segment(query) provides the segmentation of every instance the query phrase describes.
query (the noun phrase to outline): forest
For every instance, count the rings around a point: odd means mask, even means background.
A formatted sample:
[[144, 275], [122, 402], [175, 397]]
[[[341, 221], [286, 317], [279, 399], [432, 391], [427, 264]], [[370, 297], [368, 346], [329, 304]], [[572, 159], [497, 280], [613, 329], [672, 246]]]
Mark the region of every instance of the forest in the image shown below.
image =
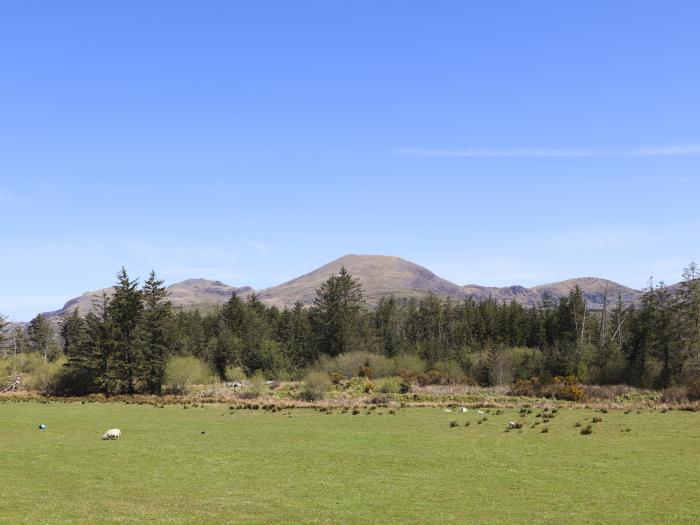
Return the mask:
[[266, 379], [296, 380], [315, 370], [344, 375], [412, 375], [427, 383], [461, 382], [482, 385], [503, 385], [534, 378], [544, 384], [559, 376], [572, 376], [587, 384], [623, 384], [659, 389], [680, 384], [700, 393], [700, 278], [698, 266], [693, 262], [684, 270], [682, 282], [673, 287], [650, 283], [638, 305], [625, 305], [620, 297], [610, 299], [601, 311], [588, 310], [583, 291], [576, 287], [559, 300], [547, 299], [535, 307], [491, 300], [444, 300], [435, 296], [400, 301], [388, 296], [372, 307], [364, 301], [361, 282], [344, 269], [321, 284], [310, 308], [298, 303], [288, 310], [265, 306], [254, 294], [244, 298], [234, 295], [220, 307], [205, 311], [176, 309], [168, 299], [164, 283], [153, 271], [142, 285], [123, 268], [117, 275], [113, 294], [96, 303], [90, 312], [75, 311], [56, 322], [40, 314], [24, 327], [13, 327], [0, 315], [1, 345], [8, 374], [19, 373], [26, 362], [53, 364], [52, 393], [76, 395], [101, 392], [106, 394], [163, 393], [167, 363], [178, 357], [194, 357], [219, 381], [261, 373]]

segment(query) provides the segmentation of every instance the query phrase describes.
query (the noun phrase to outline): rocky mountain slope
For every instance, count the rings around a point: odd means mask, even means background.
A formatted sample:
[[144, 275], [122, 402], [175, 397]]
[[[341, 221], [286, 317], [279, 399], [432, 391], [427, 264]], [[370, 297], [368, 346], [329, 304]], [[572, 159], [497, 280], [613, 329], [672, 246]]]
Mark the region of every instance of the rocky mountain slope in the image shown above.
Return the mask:
[[[505, 287], [487, 287], [473, 284], [461, 286], [441, 278], [426, 268], [399, 257], [376, 255], [346, 255], [304, 275], [282, 284], [257, 291], [259, 299], [265, 303], [279, 308], [290, 307], [297, 301], [311, 306], [318, 286], [330, 276], [339, 272], [342, 267], [361, 280], [367, 302], [374, 304], [382, 297], [391, 296], [400, 299], [412, 297], [421, 298], [431, 294], [444, 298], [450, 297], [459, 300], [469, 297], [480, 299], [492, 298], [497, 300], [514, 301], [530, 306], [540, 303], [548, 297], [553, 300], [565, 295], [576, 285], [581, 288], [590, 308], [601, 309], [607, 294], [609, 304], [615, 303], [619, 293], [626, 303], [635, 303], [640, 297], [642, 292], [601, 278], [586, 277], [546, 284], [530, 288], [516, 285]], [[173, 304], [188, 309], [206, 309], [222, 304], [234, 293], [245, 296], [254, 291], [251, 287], [232, 287], [221, 282], [202, 279], [189, 279], [167, 287]], [[103, 294], [111, 295], [112, 289], [108, 288], [86, 293], [69, 301], [59, 310], [46, 314], [52, 317], [62, 316], [78, 307], [81, 312], [87, 312], [95, 301], [99, 301]]]

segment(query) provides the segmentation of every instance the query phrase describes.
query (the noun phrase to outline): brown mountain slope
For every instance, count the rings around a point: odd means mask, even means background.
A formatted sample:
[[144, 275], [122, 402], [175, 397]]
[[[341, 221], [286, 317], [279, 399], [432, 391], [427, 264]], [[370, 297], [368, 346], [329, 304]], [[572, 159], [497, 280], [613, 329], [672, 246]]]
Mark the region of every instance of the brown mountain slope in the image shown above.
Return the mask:
[[329, 277], [339, 272], [342, 267], [361, 280], [367, 301], [374, 304], [382, 297], [392, 295], [397, 298], [414, 297], [420, 298], [432, 293], [440, 297], [451, 297], [460, 298], [464, 295], [459, 286], [437, 276], [426, 268], [398, 257], [375, 255], [346, 255], [302, 276], [283, 284], [259, 291], [258, 296], [265, 303], [279, 307], [292, 306], [297, 300], [307, 305], [312, 304], [318, 287]]
[[[189, 279], [166, 287], [168, 295], [174, 306], [189, 309], [205, 309], [217, 306], [229, 299], [234, 292], [245, 295], [251, 292], [253, 288], [247, 287], [236, 288], [225, 284], [219, 281], [214, 281], [203, 279]], [[75, 308], [79, 308], [79, 312], [84, 314], [90, 311], [95, 303], [100, 301], [105, 293], [109, 298], [113, 293], [113, 287], [88, 292], [68, 301], [61, 309], [44, 314], [51, 318], [59, 317], [72, 312]]]
[[[361, 280], [366, 300], [373, 305], [382, 297], [393, 296], [398, 299], [412, 297], [421, 298], [431, 294], [444, 298], [449, 297], [459, 300], [469, 297], [480, 299], [492, 298], [496, 300], [515, 301], [530, 306], [540, 303], [547, 297], [556, 300], [578, 285], [583, 291], [590, 309], [602, 309], [607, 286], [608, 304], [615, 304], [619, 293], [626, 304], [638, 302], [641, 292], [604, 279], [589, 277], [579, 278], [527, 288], [517, 285], [505, 287], [487, 287], [473, 284], [461, 286], [441, 278], [426, 268], [398, 257], [375, 255], [346, 255], [315, 270], [290, 281], [258, 292], [259, 299], [268, 305], [280, 308], [291, 307], [297, 300], [306, 305], [312, 305], [317, 288], [330, 276], [339, 272], [343, 266], [352, 274]], [[253, 291], [250, 287], [235, 288], [221, 282], [202, 279], [189, 279], [168, 287], [170, 298], [175, 305], [188, 309], [207, 309], [224, 303], [232, 294], [247, 295]], [[84, 313], [89, 311], [94, 301], [99, 301], [103, 293], [111, 296], [112, 288], [86, 293], [67, 302], [62, 309], [46, 314], [53, 318], [68, 313], [77, 307]]]
[[616, 304], [619, 295], [626, 304], [635, 303], [641, 298], [642, 292], [619, 284], [608, 280], [592, 277], [583, 277], [552, 283], [546, 284], [534, 287], [529, 290], [535, 294], [535, 302], [542, 302], [547, 295], [555, 300], [564, 295], [568, 294], [571, 289], [578, 285], [581, 289], [589, 307], [593, 309], [601, 309], [605, 301], [606, 293], [608, 305]]

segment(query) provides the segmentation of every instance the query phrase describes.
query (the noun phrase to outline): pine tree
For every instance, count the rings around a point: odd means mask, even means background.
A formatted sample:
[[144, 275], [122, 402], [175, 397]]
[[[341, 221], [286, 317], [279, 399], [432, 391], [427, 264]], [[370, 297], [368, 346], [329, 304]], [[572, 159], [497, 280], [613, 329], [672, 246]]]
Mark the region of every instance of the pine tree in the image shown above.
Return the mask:
[[60, 335], [63, 342], [63, 351], [65, 355], [69, 357], [74, 354], [79, 352], [85, 341], [86, 336], [85, 331], [85, 320], [79, 314], [78, 308], [75, 308], [71, 313], [67, 315], [61, 320], [60, 327]]
[[304, 307], [302, 303], [297, 301], [292, 309], [285, 309], [281, 314], [278, 322], [277, 337], [281, 344], [281, 348], [294, 368], [301, 369], [313, 363], [318, 357], [313, 340], [312, 330], [308, 312]]
[[[108, 359], [111, 352], [111, 336], [112, 330], [108, 314], [109, 308], [109, 299], [104, 293], [101, 300], [93, 303], [93, 311], [89, 312], [82, 320], [82, 332], [81, 337], [74, 339], [75, 331], [71, 329], [72, 334], [68, 339], [72, 341], [67, 352], [68, 359], [66, 366], [70, 374], [71, 383], [68, 388], [66, 393], [83, 394], [106, 390], [106, 376]], [[77, 318], [77, 310], [73, 313]]]
[[143, 348], [141, 376], [145, 379], [146, 389], [149, 393], [160, 394], [165, 371], [165, 367], [169, 345], [169, 328], [172, 312], [172, 304], [167, 299], [167, 293], [163, 280], [157, 279], [155, 272], [151, 271], [148, 279], [144, 284], [141, 294], [143, 302], [142, 327]]
[[108, 314], [111, 330], [110, 352], [107, 363], [107, 372], [106, 376], [108, 391], [112, 393], [135, 393], [139, 374], [143, 367], [143, 341], [141, 327], [141, 322], [143, 315], [143, 294], [138, 288], [138, 279], [131, 280], [124, 267], [117, 275], [117, 282], [114, 288], [114, 293], [109, 303]]
[[683, 272], [683, 279], [678, 290], [679, 332], [682, 364], [681, 379], [685, 384], [690, 385], [695, 383], [700, 384], [700, 271], [696, 263], [692, 262]]
[[7, 318], [8, 317], [0, 313], [0, 349], [3, 349], [5, 346], [5, 341], [10, 330], [10, 323]]
[[363, 297], [362, 286], [359, 279], [354, 278], [343, 266], [339, 273], [328, 278], [317, 291], [312, 310], [312, 321], [316, 333], [318, 346], [321, 352], [333, 356], [346, 352], [354, 348], [356, 343], [360, 336], [360, 328], [363, 306]]
[[34, 351], [44, 356], [44, 361], [47, 362], [50, 358], [54, 358], [56, 353], [56, 347], [54, 339], [54, 331], [46, 317], [40, 313], [31, 320], [27, 328], [27, 335], [30, 347]]

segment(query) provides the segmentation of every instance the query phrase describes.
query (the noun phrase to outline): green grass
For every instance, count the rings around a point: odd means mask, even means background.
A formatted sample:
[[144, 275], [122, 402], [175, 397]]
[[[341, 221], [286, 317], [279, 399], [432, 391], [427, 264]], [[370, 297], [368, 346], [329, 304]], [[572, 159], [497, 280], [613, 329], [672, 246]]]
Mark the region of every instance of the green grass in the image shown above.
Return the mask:
[[[530, 429], [538, 410], [527, 416], [522, 431], [503, 432], [509, 420], [521, 420], [516, 410], [504, 410], [479, 424], [480, 414], [445, 413], [442, 409], [406, 408], [391, 416], [387, 409], [328, 415], [308, 409], [271, 413], [249, 410], [231, 410], [222, 405], [183, 409], [180, 404], [158, 408], [149, 405], [15, 402], [0, 404], [0, 523], [334, 523], [697, 523], [700, 518], [700, 414], [676, 411], [632, 413], [561, 409], [554, 419]], [[111, 426], [123, 430], [121, 441], [102, 442], [100, 435]], [[593, 417], [602, 417], [589, 436], [582, 435], [574, 423], [590, 424]], [[449, 428], [451, 420], [459, 421], [459, 427]], [[43, 432], [37, 429], [40, 422], [48, 426]]]

